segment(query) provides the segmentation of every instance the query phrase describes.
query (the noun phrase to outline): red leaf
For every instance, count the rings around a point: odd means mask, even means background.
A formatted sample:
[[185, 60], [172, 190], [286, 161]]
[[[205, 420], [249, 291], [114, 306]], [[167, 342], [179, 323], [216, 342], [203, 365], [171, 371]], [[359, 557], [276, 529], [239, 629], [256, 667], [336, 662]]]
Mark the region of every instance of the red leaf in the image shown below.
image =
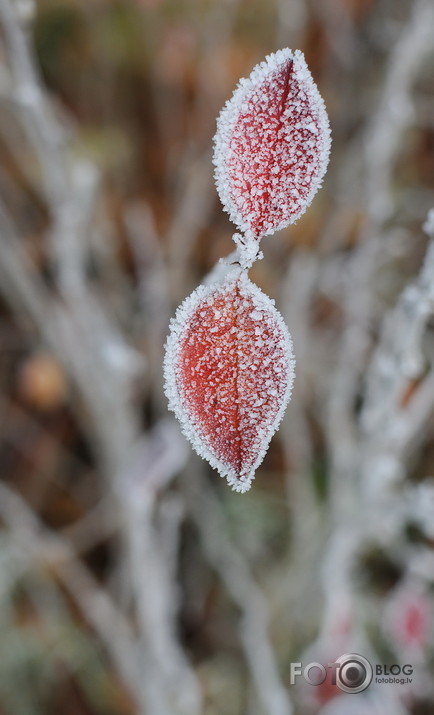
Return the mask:
[[242, 79], [232, 97], [223, 108], [217, 123], [214, 157], [216, 185], [222, 202], [231, 219], [248, 237], [258, 238], [272, 233], [296, 221], [309, 205], [320, 185], [327, 167], [330, 147], [330, 130], [324, 103], [312, 78], [301, 52], [285, 49], [268, 56], [265, 61], [255, 67], [248, 79]]
[[282, 318], [271, 300], [252, 283], [242, 269], [234, 269], [226, 278], [224, 283], [200, 287], [183, 302], [171, 324], [171, 332], [167, 341], [165, 363], [166, 393], [169, 399], [169, 406], [179, 419], [184, 432], [199, 455], [203, 457], [225, 477], [234, 489], [241, 492], [249, 489], [255, 470], [262, 461], [270, 440], [277, 428], [289, 399], [294, 375], [294, 362], [291, 339]]

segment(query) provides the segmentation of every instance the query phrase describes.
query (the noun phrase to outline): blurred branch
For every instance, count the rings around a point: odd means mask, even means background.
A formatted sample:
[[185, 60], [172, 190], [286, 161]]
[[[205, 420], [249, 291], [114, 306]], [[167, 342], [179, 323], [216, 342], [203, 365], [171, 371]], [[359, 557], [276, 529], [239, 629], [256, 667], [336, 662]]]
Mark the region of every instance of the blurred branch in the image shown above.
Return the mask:
[[[5, 287], [12, 285], [11, 292], [5, 290], [5, 297], [9, 300], [11, 295], [16, 295], [26, 310], [33, 318], [43, 336], [60, 357], [67, 370], [74, 378], [93, 421], [103, 469], [111, 479], [122, 515], [121, 520], [131, 561], [130, 572], [133, 582], [136, 604], [141, 615], [141, 665], [143, 669], [134, 682], [134, 692], [143, 703], [143, 712], [192, 713], [198, 712], [199, 695], [194, 676], [190, 674], [189, 668], [176, 643], [170, 594], [173, 590], [171, 584], [165, 581], [165, 565], [159, 562], [159, 548], [150, 521], [152, 500], [144, 512], [138, 513], [125, 490], [124, 479], [128, 470], [135, 438], [132, 417], [129, 413], [124, 381], [115, 381], [113, 373], [109, 374], [94, 349], [84, 338], [89, 333], [80, 333], [66, 310], [57, 305], [54, 310], [42, 286], [32, 279], [12, 230], [9, 235], [2, 231], [0, 244], [1, 270], [7, 272]], [[161, 616], [157, 621], [144, 605], [157, 606]], [[149, 584], [153, 584], [160, 589], [151, 600]], [[159, 671], [154, 660], [161, 665], [165, 667]], [[80, 352], [75, 349], [78, 343], [81, 347]], [[5, 219], [4, 227], [11, 228]]]
[[354, 456], [356, 452], [357, 431], [354, 421], [354, 404], [363, 367], [370, 341], [369, 326], [372, 319], [372, 285], [377, 263], [382, 249], [382, 230], [390, 214], [393, 204], [390, 193], [391, 180], [394, 162], [402, 135], [411, 122], [411, 91], [421, 67], [434, 46], [433, 36], [430, 30], [434, 22], [434, 6], [425, 0], [419, 0], [413, 6], [409, 22], [404, 27], [389, 56], [383, 88], [376, 112], [373, 116], [364, 138], [365, 174], [363, 185], [367, 216], [359, 232], [358, 243], [350, 258], [345, 271], [343, 301], [346, 324], [331, 387], [326, 424], [333, 465], [332, 472], [336, 492], [339, 496], [334, 505], [334, 509], [345, 508], [345, 503], [350, 500], [354, 482], [349, 476], [355, 473]]
[[17, 540], [29, 560], [30, 567], [34, 569], [34, 562], [42, 564], [48, 568], [53, 569], [68, 592], [80, 608], [83, 618], [90, 623], [107, 649], [126, 684], [134, 690], [139, 674], [134, 632], [128, 623], [123, 617], [104, 589], [99, 586], [91, 574], [77, 558], [67, 541], [44, 526], [20, 496], [8, 486], [0, 481], [0, 511], [3, 522], [7, 525], [13, 538]]
[[351, 456], [352, 470], [345, 475], [354, 484], [354, 501], [346, 503], [347, 509], [340, 509], [323, 555], [322, 584], [324, 597], [321, 636], [331, 646], [340, 631], [345, 634], [346, 618], [351, 624], [351, 631], [346, 632], [343, 649], [356, 648], [362, 637], [362, 616], [356, 604], [357, 594], [353, 571], [356, 558], [367, 544], [377, 537], [381, 544], [395, 538], [405, 517], [405, 510], [396, 504], [396, 487], [403, 478], [406, 451], [416, 435], [420, 437], [434, 411], [434, 370], [433, 363], [408, 401], [406, 395], [411, 381], [420, 377], [423, 371], [422, 340], [430, 317], [434, 311], [434, 211], [424, 227], [431, 237], [424, 263], [417, 279], [404, 290], [394, 310], [385, 318], [377, 347], [367, 367], [365, 398], [357, 433], [358, 441]]
[[252, 577], [245, 560], [234, 544], [229, 541], [224, 517], [216, 499], [211, 491], [201, 479], [195, 478], [194, 469], [190, 468], [184, 480], [184, 490], [186, 497], [186, 505], [190, 512], [200, 536], [203, 547], [209, 561], [220, 576], [228, 593], [241, 612], [240, 635], [245, 657], [251, 673], [253, 682], [266, 715], [290, 715], [293, 711], [289, 695], [280, 678], [275, 657], [268, 633], [268, 612], [266, 599]]
[[[6, 279], [3, 289], [6, 300], [16, 307], [16, 300], [36, 325], [42, 337], [59, 357], [73, 381], [87, 413], [98, 449], [98, 457], [103, 471], [109, 478], [119, 510], [140, 632], [136, 650], [138, 670], [128, 681], [143, 713], [194, 714], [200, 711], [200, 695], [196, 679], [176, 638], [172, 597], [174, 590], [160, 550], [159, 539], [151, 522], [154, 503], [152, 488], [141, 495], [141, 508], [132, 501], [123, 483], [131, 466], [131, 456], [139, 434], [138, 417], [130, 402], [130, 379], [137, 372], [128, 357], [135, 354], [119, 335], [118, 327], [98, 297], [87, 289], [81, 240], [92, 212], [93, 194], [89, 182], [95, 173], [77, 165], [71, 168], [59, 126], [45, 99], [15, 7], [9, 0], [0, 0], [0, 19], [4, 28], [16, 89], [15, 97], [23, 113], [27, 133], [39, 158], [47, 199], [53, 219], [52, 246], [63, 302], [56, 301], [37, 277], [20, 245], [13, 224], [4, 208], [0, 215], [5, 229], [1, 237], [2, 268]], [[74, 564], [79, 583], [84, 577]]]
[[[130, 468], [131, 454], [135, 440], [123, 381], [116, 383], [112, 374], [109, 379], [100, 360], [95, 354], [92, 346], [87, 345], [82, 335], [76, 339], [76, 326], [62, 306], [53, 307], [44, 288], [27, 268], [27, 262], [5, 212], [0, 211], [3, 227], [0, 243], [0, 269], [7, 280], [2, 285], [7, 299], [15, 295], [27, 314], [31, 315], [42, 335], [60, 357], [67, 370], [74, 378], [93, 421], [103, 467], [112, 481], [121, 511], [121, 523], [125, 531], [126, 542], [131, 562], [131, 574], [137, 606], [141, 615], [141, 633], [148, 638], [141, 641], [141, 656], [147, 664], [147, 670], [134, 682], [135, 692], [146, 706], [144, 710], [189, 713], [197, 712], [199, 697], [194, 676], [190, 675], [188, 666], [176, 642], [173, 623], [174, 614], [170, 594], [174, 590], [166, 580], [164, 564], [159, 562], [159, 546], [150, 523], [152, 502], [144, 491], [141, 496], [144, 511], [138, 512], [124, 485], [124, 478]], [[151, 600], [149, 584], [154, 584], [159, 590]], [[161, 618], [155, 620], [151, 608], [156, 606]], [[171, 693], [172, 705], [167, 700], [167, 692]], [[164, 667], [159, 671], [154, 660]], [[76, 349], [77, 344], [81, 345], [80, 353]]]
[[175, 208], [173, 217], [167, 230], [168, 266], [170, 279], [171, 293], [177, 301], [184, 296], [179, 282], [180, 278], [185, 281], [189, 271], [189, 266], [193, 249], [201, 231], [207, 223], [214, 200], [212, 189], [212, 173], [210, 168], [211, 158], [208, 152], [203, 156], [199, 157], [190, 167], [187, 173]]
[[83, 256], [81, 248], [93, 201], [96, 175], [92, 165], [76, 162], [73, 167], [65, 154], [63, 132], [41, 86], [35, 62], [21, 23], [17, 5], [9, 0], [0, 0], [0, 19], [5, 31], [5, 38], [13, 77], [12, 96], [31, 145], [38, 158], [46, 196], [53, 219], [51, 247], [61, 289], [68, 295], [78, 296], [83, 286]]
[[[365, 399], [360, 419], [362, 431], [362, 460], [366, 463], [362, 469], [363, 481], [370, 485], [372, 499], [376, 490], [382, 488], [381, 474], [377, 474], [376, 463], [384, 464], [384, 459], [388, 459], [390, 471], [395, 464], [395, 474], [388, 473], [389, 479], [402, 477], [401, 464], [408, 444], [412, 442], [416, 434], [422, 436], [424, 427], [434, 409], [434, 364], [431, 360], [427, 375], [423, 375], [426, 368], [422, 342], [430, 319], [434, 312], [434, 211], [432, 208], [424, 228], [431, 238], [418, 278], [403, 291], [394, 310], [385, 318], [377, 347], [371, 359], [366, 378]], [[407, 393], [415, 385], [415, 393], [407, 397]]]

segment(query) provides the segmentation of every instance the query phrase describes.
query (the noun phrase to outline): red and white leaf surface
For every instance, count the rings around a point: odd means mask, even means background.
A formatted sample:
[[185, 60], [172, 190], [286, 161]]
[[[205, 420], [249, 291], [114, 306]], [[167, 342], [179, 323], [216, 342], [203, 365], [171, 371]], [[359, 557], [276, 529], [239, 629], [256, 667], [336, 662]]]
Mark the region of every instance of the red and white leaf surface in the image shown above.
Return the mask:
[[229, 213], [231, 219], [247, 237], [257, 239], [281, 229], [297, 220], [306, 209], [320, 186], [327, 167], [330, 148], [330, 130], [325, 106], [306, 64], [302, 52], [283, 49], [266, 57], [265, 61], [256, 66], [249, 77], [241, 80], [231, 99], [225, 105], [218, 119], [214, 153], [215, 174], [217, 189], [225, 210]]
[[249, 489], [256, 469], [262, 461], [271, 438], [278, 426], [290, 397], [294, 375], [294, 361], [291, 338], [280, 314], [272, 301], [249, 280], [244, 270], [235, 267], [221, 283], [198, 287], [181, 305], [171, 323], [171, 330], [167, 341], [164, 366], [166, 394], [186, 436], [198, 454], [210, 462], [236, 491], [243, 492]]

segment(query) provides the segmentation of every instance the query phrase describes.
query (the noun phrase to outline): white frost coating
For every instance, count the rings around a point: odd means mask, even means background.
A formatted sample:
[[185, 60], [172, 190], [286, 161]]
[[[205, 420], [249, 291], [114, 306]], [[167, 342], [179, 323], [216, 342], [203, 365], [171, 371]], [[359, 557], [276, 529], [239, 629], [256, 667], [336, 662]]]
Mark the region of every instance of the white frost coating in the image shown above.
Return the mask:
[[[321, 183], [327, 167], [331, 143], [329, 121], [323, 100], [313, 80], [301, 51], [286, 48], [268, 56], [255, 67], [248, 79], [241, 79], [231, 99], [226, 102], [217, 121], [217, 130], [214, 140], [214, 158], [216, 187], [224, 208], [234, 223], [249, 237], [259, 238], [273, 233], [296, 221], [310, 204]], [[274, 117], [267, 118], [271, 95], [276, 93], [270, 82], [275, 74], [278, 87], [279, 73], [287, 63], [291, 63], [291, 86], [287, 96], [277, 95], [271, 98], [275, 108], [281, 102], [278, 126]], [[269, 215], [264, 218], [264, 224], [256, 235], [252, 228], [257, 213], [259, 196], [265, 190], [270, 204]], [[242, 161], [238, 176], [234, 177], [231, 165], [235, 157], [238, 164], [241, 155], [248, 165]], [[263, 161], [269, 162], [271, 155], [272, 165], [265, 169], [266, 185], [261, 187]], [[237, 129], [237, 121], [247, 113], [250, 120]], [[257, 169], [258, 181], [250, 180]], [[250, 117], [259, 123], [251, 128]], [[273, 209], [276, 205], [280, 210], [273, 216]], [[263, 112], [261, 120], [257, 120], [257, 114]], [[234, 151], [234, 138], [238, 146]], [[250, 172], [247, 182], [245, 172]], [[260, 209], [264, 215], [269, 212]]]
[[[291, 395], [295, 366], [291, 337], [281, 315], [276, 309], [273, 301], [248, 279], [246, 271], [236, 266], [220, 281], [207, 286], [201, 285], [182, 303], [171, 322], [164, 361], [165, 393], [169, 402], [169, 408], [174, 412], [180, 423], [183, 432], [199, 456], [205, 459], [224, 477], [235, 491], [244, 492], [250, 488], [256, 470], [264, 458], [271, 438], [278, 428]], [[258, 321], [257, 326], [264, 326], [263, 340], [244, 331], [242, 322], [234, 332], [237, 358], [237, 388], [241, 385], [239, 400], [234, 401], [238, 404], [240, 432], [244, 423], [249, 447], [254, 444], [254, 455], [245, 474], [240, 475], [232, 466], [217, 454], [215, 448], [205, 433], [200, 420], [193, 413], [189, 406], [182, 379], [180, 361], [182, 348], [188, 336], [192, 316], [199, 316], [212, 308], [215, 315], [214, 302], [216, 296], [232, 296], [236, 289], [240, 311], [253, 311], [264, 318], [262, 323]], [[252, 364], [249, 358], [250, 352], [260, 354], [261, 346], [266, 345], [267, 331], [269, 337], [273, 332], [278, 335], [280, 352], [274, 365], [272, 358], [261, 360], [260, 364]], [[226, 419], [224, 409], [235, 399], [229, 388], [226, 396], [220, 382], [218, 386], [220, 391], [219, 404], [210, 408], [214, 412], [221, 412], [216, 433], [225, 432]], [[261, 406], [268, 396], [279, 408], [274, 410], [271, 422], [260, 425], [256, 432], [255, 415], [261, 420]], [[271, 365], [280, 382], [264, 379], [260, 394], [250, 395], [249, 386], [254, 377], [260, 381]], [[220, 354], [218, 341], [213, 345], [214, 357]], [[275, 346], [270, 344], [270, 355], [277, 354]], [[284, 389], [279, 398], [277, 388], [284, 384]], [[249, 352], [247, 358], [243, 347], [247, 345]], [[207, 379], [209, 385], [213, 384], [211, 374]], [[218, 317], [214, 326], [220, 329]], [[226, 335], [233, 332], [233, 327]]]
[[237, 247], [237, 254], [236, 259], [242, 268], [247, 269], [251, 267], [257, 260], [263, 260], [263, 253], [259, 249], [257, 240], [250, 237], [235, 233], [232, 238]]

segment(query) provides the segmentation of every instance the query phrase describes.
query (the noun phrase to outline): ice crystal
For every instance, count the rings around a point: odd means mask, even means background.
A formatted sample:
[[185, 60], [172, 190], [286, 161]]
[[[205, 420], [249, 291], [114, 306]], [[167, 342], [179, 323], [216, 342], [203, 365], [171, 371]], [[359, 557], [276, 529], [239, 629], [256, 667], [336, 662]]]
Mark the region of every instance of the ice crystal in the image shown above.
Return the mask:
[[294, 362], [291, 338], [285, 325], [273, 302], [250, 281], [242, 268], [235, 268], [225, 277], [224, 282], [197, 288], [178, 309], [167, 343], [164, 369], [167, 395], [170, 407], [178, 418], [185, 434], [199, 455], [208, 460], [236, 491], [245, 492], [250, 486], [256, 469], [262, 461], [270, 440], [277, 428], [289, 399], [294, 375]]
[[300, 51], [285, 49], [270, 55], [254, 68], [249, 78], [241, 80], [231, 99], [227, 102], [218, 119], [214, 154], [215, 174], [217, 189], [224, 207], [231, 219], [248, 238], [259, 238], [293, 223], [306, 209], [320, 185], [327, 167], [330, 145], [329, 124], [324, 104]]

